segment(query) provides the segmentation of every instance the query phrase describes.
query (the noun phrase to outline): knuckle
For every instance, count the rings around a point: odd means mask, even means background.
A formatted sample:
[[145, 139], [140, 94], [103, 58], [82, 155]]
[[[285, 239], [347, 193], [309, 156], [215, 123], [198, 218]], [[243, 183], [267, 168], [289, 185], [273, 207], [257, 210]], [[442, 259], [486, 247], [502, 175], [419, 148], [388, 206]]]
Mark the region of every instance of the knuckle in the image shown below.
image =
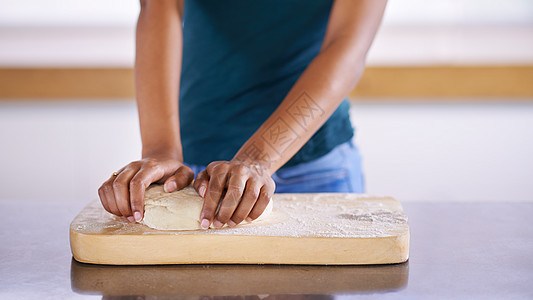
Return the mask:
[[232, 166], [232, 172], [240, 175], [244, 175], [248, 173], [248, 168], [241, 164], [237, 164]]
[[257, 199], [259, 196], [259, 191], [255, 190], [257, 189], [252, 189], [250, 190], [249, 191], [248, 196], [253, 199]]
[[143, 180], [136, 178], [135, 178], [130, 181], [130, 188], [133, 189], [140, 189], [144, 188], [144, 184]]
[[217, 167], [218, 166], [220, 162], [219, 161], [215, 161], [207, 165], [206, 169], [205, 170], [206, 172], [211, 173], [213, 169]]
[[134, 161], [132, 162], [126, 166], [125, 170], [128, 169], [138, 169], [142, 164], [142, 162], [140, 161]]
[[211, 201], [215, 202], [215, 200], [218, 204], [218, 198], [220, 197], [220, 193], [216, 190], [212, 188], [210, 189], [208, 189], [207, 193], [209, 196], [209, 198], [214, 199]]
[[225, 197], [229, 205], [235, 206], [235, 205], [239, 203], [242, 196], [242, 192], [241, 190], [237, 188], [232, 188], [234, 189], [228, 189]]
[[143, 165], [143, 168], [153, 169], [158, 167], [158, 163], [152, 159], [148, 159], [150, 160], [145, 161]]
[[234, 183], [229, 183], [227, 187], [227, 192], [230, 193], [237, 193], [241, 194], [244, 188], [243, 187], [243, 186], [238, 183], [232, 182]]
[[221, 175], [217, 175], [219, 176], [215, 176], [211, 177], [210, 181], [209, 181], [212, 188], [213, 189], [221, 189], [224, 187], [225, 183], [224, 177]]
[[224, 163], [220, 163], [212, 167], [212, 173], [215, 174], [226, 173], [228, 168], [228, 165]]
[[124, 184], [123, 182], [119, 180], [116, 180], [112, 183], [113, 189], [118, 190], [124, 188]]
[[117, 212], [119, 213], [117, 214], [123, 215], [124, 215], [124, 216], [128, 214], [128, 212], [126, 208], [125, 208], [121, 202], [117, 202], [119, 203], [116, 203], [116, 207], [115, 207]]
[[209, 181], [208, 190], [210, 194], [215, 194], [215, 195], [219, 193], [218, 191], [220, 188], [220, 184], [217, 180], [213, 180], [213, 179]]
[[210, 201], [207, 201], [208, 207], [208, 208], [214, 212], [216, 212], [215, 211], [219, 205], [221, 200], [219, 199], [220, 195], [221, 194], [215, 194], [214, 197], [212, 197]]
[[262, 189], [260, 192], [259, 197], [270, 198], [269, 196], [269, 192], [265, 189]]
[[103, 193], [112, 193], [113, 191], [113, 189], [111, 185], [109, 184], [104, 184], [101, 188]]
[[131, 197], [131, 203], [132, 207], [139, 207], [143, 202], [143, 198], [141, 194], [141, 197]]
[[122, 212], [126, 212], [129, 211], [129, 202], [124, 200], [122, 201], [118, 201], [117, 205], [118, 209]]
[[240, 195], [232, 194], [231, 195], [227, 195], [222, 203], [221, 208], [233, 208], [237, 206], [240, 201]]

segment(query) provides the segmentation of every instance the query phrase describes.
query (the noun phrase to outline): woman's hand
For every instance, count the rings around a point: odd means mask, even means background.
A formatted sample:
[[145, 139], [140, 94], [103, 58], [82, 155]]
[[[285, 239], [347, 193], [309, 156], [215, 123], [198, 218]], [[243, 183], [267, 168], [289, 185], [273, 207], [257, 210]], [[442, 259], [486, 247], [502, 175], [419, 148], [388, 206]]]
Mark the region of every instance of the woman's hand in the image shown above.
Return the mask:
[[[267, 206], [275, 190], [275, 184], [268, 172], [266, 167], [251, 163], [233, 160], [231, 161], [216, 161], [209, 164], [206, 169], [198, 174], [194, 183], [194, 187], [200, 196], [204, 197], [204, 202], [200, 218], [202, 228], [207, 229], [213, 221], [215, 228], [220, 228], [226, 223], [230, 226], [234, 226], [245, 220], [250, 221], [254, 220], [260, 216]], [[218, 213], [215, 212], [221, 201]]]
[[144, 195], [146, 188], [153, 182], [164, 183], [164, 189], [167, 193], [182, 189], [190, 184], [194, 177], [193, 171], [187, 166], [175, 158], [167, 156], [151, 156], [130, 163], [118, 171], [102, 184], [98, 191], [99, 196], [103, 206], [109, 212], [116, 215], [125, 217], [131, 222], [142, 220], [144, 211]]

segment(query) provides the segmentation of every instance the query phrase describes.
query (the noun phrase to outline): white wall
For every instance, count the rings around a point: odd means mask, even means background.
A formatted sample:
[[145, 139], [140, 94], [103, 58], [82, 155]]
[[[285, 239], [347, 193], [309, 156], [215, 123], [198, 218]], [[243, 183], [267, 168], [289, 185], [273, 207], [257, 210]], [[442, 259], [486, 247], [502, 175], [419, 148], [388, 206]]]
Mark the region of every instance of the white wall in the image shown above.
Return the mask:
[[385, 17], [385, 25], [418, 25], [441, 24], [479, 24], [483, 25], [498, 24], [529, 24], [533, 23], [533, 1], [529, 0], [509, 0], [505, 1], [495, 0], [389, 0]]
[[450, 102], [419, 104], [421, 103], [402, 103], [397, 100], [389, 102], [357, 102], [352, 111], [352, 118], [357, 128], [356, 142], [360, 145], [364, 160], [364, 166], [367, 177], [367, 187], [369, 193], [392, 195], [402, 200], [435, 201], [533, 201], [533, 103], [486, 103]]
[[137, 159], [140, 155], [140, 142], [136, 109], [132, 101], [113, 102], [97, 101], [92, 103], [76, 102], [17, 102], [0, 102], [0, 140], [2, 145], [0, 149], [0, 199], [21, 199], [87, 201], [96, 198], [98, 185], [114, 171], [130, 161]]
[[[475, 104], [461, 103], [433, 104], [360, 101], [353, 106], [353, 117], [357, 130], [357, 142], [363, 155], [368, 194], [391, 195], [402, 201], [533, 201], [533, 103], [515, 104]], [[135, 106], [132, 101], [112, 102], [67, 102], [41, 103], [0, 102], [0, 167], [0, 199], [32, 199], [43, 200], [56, 199], [86, 202], [97, 197], [97, 188], [112, 172], [140, 155], [140, 147]]]
[[[78, 0], [74, 1], [62, 0], [0, 0], [0, 26], [30, 26], [34, 25], [45, 26], [131, 26], [135, 21], [139, 8], [138, 0]], [[533, 1], [527, 0], [509, 0], [505, 1], [491, 0], [389, 0], [385, 21], [385, 25], [423, 24], [460, 24], [533, 23]]]
[[132, 26], [135, 24], [137, 15], [139, 11], [139, 1], [131, 0], [77, 0], [73, 1], [67, 0], [49, 0], [45, 1], [37, 0], [0, 0], [0, 26], [110, 26]]

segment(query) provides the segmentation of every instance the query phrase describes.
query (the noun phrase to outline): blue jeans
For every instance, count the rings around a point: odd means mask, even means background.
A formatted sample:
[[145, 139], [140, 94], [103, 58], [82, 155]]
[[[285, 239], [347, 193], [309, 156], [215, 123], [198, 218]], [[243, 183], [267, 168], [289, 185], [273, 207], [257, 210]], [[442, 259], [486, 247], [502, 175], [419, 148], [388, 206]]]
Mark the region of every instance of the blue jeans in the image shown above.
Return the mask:
[[[364, 177], [362, 172], [361, 157], [358, 148], [351, 140], [336, 147], [331, 151], [325, 155], [317, 159], [304, 163], [278, 170], [272, 177], [276, 184], [276, 193], [305, 193], [338, 192], [364, 193]], [[205, 169], [205, 166], [194, 165], [185, 163], [193, 170], [195, 174]]]

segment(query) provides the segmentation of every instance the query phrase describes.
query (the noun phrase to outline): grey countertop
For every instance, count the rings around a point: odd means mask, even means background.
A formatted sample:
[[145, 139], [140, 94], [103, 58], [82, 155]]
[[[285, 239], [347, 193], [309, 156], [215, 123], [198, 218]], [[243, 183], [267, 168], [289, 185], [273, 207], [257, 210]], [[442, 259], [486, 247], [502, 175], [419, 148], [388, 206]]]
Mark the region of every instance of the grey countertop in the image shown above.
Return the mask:
[[176, 298], [193, 299], [203, 297], [215, 299], [313, 299], [350, 298], [355, 295], [362, 298], [408, 299], [417, 298], [446, 299], [454, 298], [469, 299], [533, 299], [533, 203], [450, 203], [434, 202], [421, 203], [409, 202], [403, 203], [411, 227], [411, 243], [410, 260], [403, 264], [378, 266], [334, 266], [222, 265], [156, 266], [105, 266], [82, 264], [73, 260], [70, 251], [68, 237], [69, 223], [85, 204], [80, 202], [11, 201], [0, 200], [0, 299], [172, 299]]

